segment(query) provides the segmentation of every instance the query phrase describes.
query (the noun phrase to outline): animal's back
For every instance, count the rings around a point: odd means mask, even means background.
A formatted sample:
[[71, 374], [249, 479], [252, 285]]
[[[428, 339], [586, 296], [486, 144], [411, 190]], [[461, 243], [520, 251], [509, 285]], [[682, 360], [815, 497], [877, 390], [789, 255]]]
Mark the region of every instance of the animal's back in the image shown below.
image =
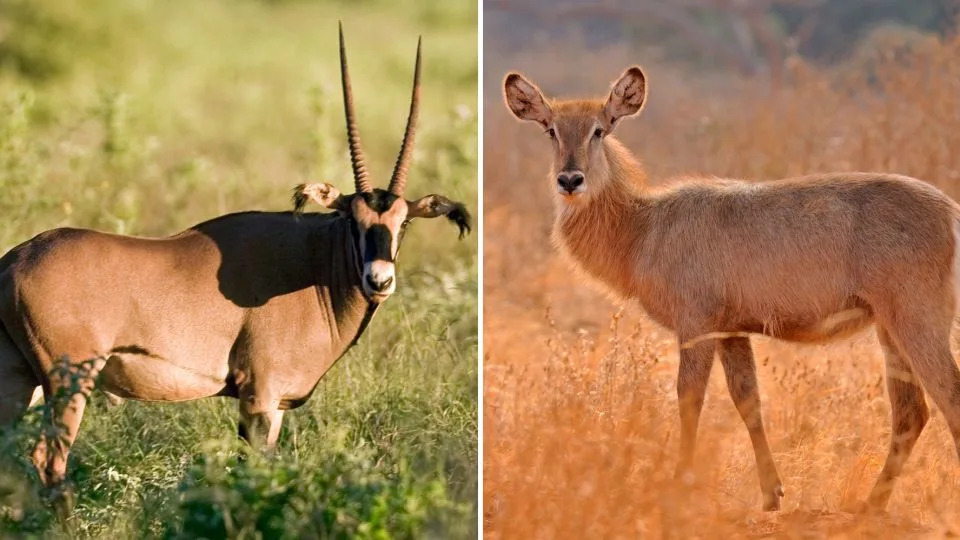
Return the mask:
[[[42, 305], [50, 309], [56, 304], [64, 317], [81, 317], [88, 321], [90, 312], [96, 312], [98, 305], [127, 306], [124, 310], [103, 310], [128, 317], [149, 309], [154, 317], [163, 312], [202, 313], [208, 308], [232, 304], [237, 309], [256, 307], [282, 291], [270, 290], [272, 283], [302, 281], [315, 276], [308, 274], [309, 231], [323, 216], [304, 216], [302, 223], [288, 213], [244, 212], [220, 217], [197, 225], [171, 237], [155, 238], [124, 236], [85, 229], [63, 228], [47, 231], [16, 247], [0, 259], [0, 292], [9, 312], [15, 299], [20, 304]], [[279, 273], [288, 278], [294, 274], [293, 279], [277, 280]]]
[[[216, 277], [217, 259], [203, 238], [159, 239], [134, 238], [79, 229], [58, 229], [44, 233], [16, 248], [5, 258], [0, 276], [0, 319], [39, 373], [48, 373], [63, 354], [76, 363], [117, 350], [142, 361], [144, 369], [157, 375], [141, 380], [154, 383], [162, 380], [161, 371], [184, 371], [194, 383], [184, 384], [184, 392], [210, 395], [218, 391], [226, 374], [226, 359], [242, 318], [242, 312], [209, 291], [217, 291]], [[170, 388], [150, 387], [133, 392], [108, 387], [120, 395], [149, 399], [159, 395], [172, 395]]]
[[[857, 309], [869, 318], [873, 304], [885, 301], [892, 284], [939, 287], [944, 270], [954, 268], [958, 205], [937, 189], [916, 179], [893, 175], [854, 173], [812, 176], [754, 184], [732, 181], [688, 183], [665, 189], [651, 198], [651, 231], [639, 271], [640, 279], [654, 280], [653, 289], [672, 292], [671, 304], [689, 312], [707, 313], [724, 329], [747, 329], [802, 339], [817, 339], [815, 330], [827, 317]], [[678, 320], [687, 314], [674, 312], [671, 318]]]

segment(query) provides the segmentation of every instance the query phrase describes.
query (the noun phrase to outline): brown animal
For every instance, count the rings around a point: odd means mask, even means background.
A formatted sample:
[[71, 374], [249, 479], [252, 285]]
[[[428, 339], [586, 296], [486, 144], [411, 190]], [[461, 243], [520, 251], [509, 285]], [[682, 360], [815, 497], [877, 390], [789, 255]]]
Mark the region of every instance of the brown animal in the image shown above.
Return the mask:
[[759, 333], [785, 340], [811, 342], [844, 336], [874, 323], [886, 358], [887, 383], [892, 412], [892, 432], [888, 458], [868, 500], [870, 507], [884, 508], [895, 482], [929, 416], [922, 388], [944, 414], [960, 454], [960, 373], [949, 349], [949, 333], [957, 309], [960, 261], [960, 206], [935, 188], [913, 178], [879, 173], [834, 173], [757, 183], [728, 180], [691, 179], [663, 189], [644, 188], [644, 171], [628, 150], [610, 135], [621, 119], [640, 113], [647, 96], [647, 78], [636, 65], [615, 81], [606, 100], [551, 100], [521, 74], [509, 73], [503, 82], [506, 105], [518, 119], [537, 122], [548, 134], [554, 151], [552, 178], [557, 190], [554, 240], [574, 265], [622, 298], [636, 299], [655, 321], [675, 332], [681, 345], [677, 389], [682, 423], [677, 477], [691, 483], [697, 427], [715, 349], [719, 354], [730, 393], [749, 432], [756, 457], [764, 510], [778, 510], [784, 491], [763, 428], [750, 334]]
[[[51, 487], [64, 480], [68, 450], [77, 434], [88, 392], [96, 375], [103, 389], [122, 398], [156, 401], [183, 401], [217, 395], [240, 399], [239, 435], [257, 447], [274, 447], [284, 411], [300, 406], [309, 398], [319, 380], [359, 337], [377, 308], [396, 288], [394, 265], [404, 230], [410, 219], [445, 216], [457, 224], [461, 234], [469, 230], [469, 216], [463, 205], [433, 194], [411, 202], [403, 198], [419, 102], [420, 50], [418, 46], [411, 105], [401, 148], [388, 190], [372, 188], [357, 131], [341, 28], [340, 53], [346, 121], [356, 192], [345, 196], [328, 183], [299, 186], [295, 194], [296, 212], [246, 212], [219, 217], [166, 239], [137, 238], [76, 229], [47, 231], [11, 250], [0, 261], [0, 426], [21, 417], [37, 384], [41, 386], [48, 404], [58, 391], [68, 390], [69, 406], [56, 407], [54, 420], [62, 425], [61, 437], [40, 439], [32, 455], [43, 482]], [[337, 212], [299, 214], [308, 199]], [[78, 386], [70, 371], [85, 375]], [[66, 371], [58, 368], [67, 357]]]

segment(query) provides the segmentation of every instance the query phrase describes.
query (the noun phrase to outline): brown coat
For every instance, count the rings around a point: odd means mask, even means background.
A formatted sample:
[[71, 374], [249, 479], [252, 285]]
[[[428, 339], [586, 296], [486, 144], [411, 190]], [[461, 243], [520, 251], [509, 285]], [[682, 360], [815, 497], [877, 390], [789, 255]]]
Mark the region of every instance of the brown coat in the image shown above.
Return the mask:
[[949, 335], [960, 297], [960, 206], [934, 187], [915, 179], [883, 173], [833, 173], [757, 183], [724, 179], [688, 178], [659, 189], [646, 189], [644, 172], [628, 150], [610, 135], [621, 119], [638, 114], [646, 103], [647, 81], [642, 69], [633, 65], [614, 82], [606, 100], [551, 100], [521, 74], [509, 73], [503, 82], [506, 105], [519, 119], [539, 123], [553, 142], [553, 173], [558, 194], [553, 238], [575, 267], [619, 297], [637, 300], [657, 322], [676, 332], [681, 350], [677, 384], [682, 431], [677, 477], [691, 483], [697, 427], [715, 351], [720, 356], [730, 393], [749, 431], [756, 456], [764, 510], [779, 510], [783, 490], [762, 425], [750, 334], [759, 333], [791, 341], [817, 341], [842, 336], [875, 322], [886, 359], [893, 428], [888, 458], [867, 502], [876, 509], [885, 507], [895, 481], [929, 416], [922, 390], [927, 391], [946, 417], [960, 457], [960, 371], [950, 353]]
[[64, 355], [77, 362], [99, 357], [107, 359], [100, 376], [103, 389], [122, 397], [147, 400], [178, 401], [217, 395], [237, 396], [251, 385], [270, 385], [257, 393], [270, 396], [281, 410], [306, 399], [317, 382], [357, 336], [369, 302], [363, 296], [347, 219], [333, 215], [311, 214], [295, 219], [292, 214], [247, 212], [218, 218], [166, 239], [135, 238], [77, 229], [59, 229], [46, 232], [14, 249], [0, 260], [0, 321], [39, 381], [45, 382], [57, 359]]

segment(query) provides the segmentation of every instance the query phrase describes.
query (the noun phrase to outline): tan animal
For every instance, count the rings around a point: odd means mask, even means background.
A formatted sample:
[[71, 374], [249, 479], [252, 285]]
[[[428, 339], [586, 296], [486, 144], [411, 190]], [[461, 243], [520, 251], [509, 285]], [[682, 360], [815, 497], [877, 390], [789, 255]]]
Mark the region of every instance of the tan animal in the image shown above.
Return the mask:
[[[246, 212], [222, 216], [165, 239], [137, 238], [76, 229], [47, 231], [11, 250], [0, 261], [0, 426], [21, 417], [37, 384], [42, 386], [47, 403], [61, 389], [68, 388], [70, 406], [56, 408], [54, 421], [62, 424], [63, 436], [39, 441], [32, 456], [44, 482], [51, 487], [65, 479], [67, 454], [79, 428], [88, 391], [95, 375], [104, 390], [123, 398], [156, 401], [185, 401], [216, 395], [239, 398], [239, 434], [255, 446], [270, 448], [276, 443], [284, 410], [298, 407], [308, 399], [320, 379], [359, 337], [379, 305], [396, 290], [395, 261], [406, 224], [412, 219], [445, 216], [459, 226], [461, 236], [471, 227], [465, 206], [435, 194], [411, 202], [402, 197], [412, 150], [419, 100], [420, 50], [418, 46], [411, 105], [400, 153], [387, 190], [372, 188], [359, 141], [341, 28], [340, 53], [346, 121], [356, 192], [346, 196], [327, 183], [298, 186], [295, 212]], [[308, 199], [337, 212], [299, 214]], [[77, 384], [67, 371], [76, 371], [88, 377]], [[57, 368], [64, 357], [70, 359], [66, 371]]]
[[641, 68], [633, 66], [616, 79], [606, 100], [547, 100], [537, 86], [515, 72], [505, 76], [504, 93], [507, 106], [518, 119], [539, 123], [551, 140], [554, 158], [551, 179], [557, 189], [554, 240], [573, 264], [623, 298], [636, 299], [654, 320], [675, 332], [681, 345], [677, 388], [681, 421], [681, 440], [677, 477], [691, 482], [697, 427], [715, 351], [719, 353], [729, 390], [749, 433], [756, 456], [764, 510], [778, 510], [784, 491], [763, 429], [750, 333], [758, 333], [789, 341], [813, 342], [838, 337], [874, 324], [886, 359], [887, 383], [892, 412], [892, 432], [888, 458], [867, 502], [874, 508], [885, 508], [894, 483], [929, 417], [922, 388], [943, 412], [960, 454], [960, 373], [949, 349], [949, 333], [957, 309], [960, 262], [960, 206], [935, 188], [918, 180], [888, 173], [834, 173], [757, 183], [728, 180], [692, 180], [659, 190], [643, 188], [644, 171], [628, 150], [610, 135], [621, 119], [640, 113], [647, 96], [647, 80]]

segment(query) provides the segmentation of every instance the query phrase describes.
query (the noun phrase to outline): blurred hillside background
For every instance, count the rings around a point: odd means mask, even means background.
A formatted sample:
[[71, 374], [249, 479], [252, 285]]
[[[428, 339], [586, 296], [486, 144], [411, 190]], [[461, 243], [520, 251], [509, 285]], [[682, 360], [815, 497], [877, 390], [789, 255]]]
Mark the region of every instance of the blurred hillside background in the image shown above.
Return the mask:
[[548, 174], [552, 152], [548, 138], [536, 126], [515, 121], [502, 102], [502, 82], [507, 71], [519, 70], [554, 97], [605, 97], [611, 83], [628, 65], [641, 64], [648, 75], [649, 101], [641, 116], [621, 123], [615, 133], [645, 165], [651, 186], [684, 175], [733, 177], [756, 181], [817, 172], [862, 170], [902, 173], [929, 181], [957, 199], [960, 190], [960, 40], [957, 33], [958, 2], [943, 0], [580, 0], [490, 0], [484, 3], [484, 534], [490, 538], [541, 537], [925, 537], [960, 533], [960, 479], [954, 443], [936, 411], [895, 489], [886, 516], [862, 516], [851, 512], [866, 496], [884, 461], [890, 429], [881, 353], [872, 330], [830, 345], [800, 346], [754, 337], [765, 425], [786, 491], [782, 513], [762, 514], [754, 458], [747, 432], [728, 396], [720, 369], [715, 368], [700, 426], [698, 485], [693, 496], [676, 493], [672, 477], [677, 454], [679, 422], [675, 393], [677, 361], [675, 337], [650, 322], [635, 304], [604, 297], [560, 259], [549, 241], [556, 194]]
[[485, 81], [496, 89], [503, 62], [514, 59], [518, 52], [545, 49], [569, 54], [573, 48], [592, 51], [626, 47], [642, 64], [668, 63], [701, 75], [710, 74], [731, 77], [766, 77], [774, 86], [782, 82], [786, 60], [796, 57], [821, 65], [866, 61], [885, 48], [915, 45], [931, 35], [943, 35], [953, 30], [960, 3], [954, 0], [701, 0], [610, 0], [602, 1], [580, 0], [492, 0], [485, 2], [484, 47], [492, 53], [484, 64]]
[[[337, 2], [225, 0], [180, 1], [138, 0], [0, 0], [0, 252], [55, 226], [80, 226], [127, 234], [164, 236], [225, 213], [244, 210], [288, 210], [294, 184], [324, 180], [349, 193], [353, 184], [346, 147], [337, 47], [337, 20], [344, 23], [361, 135], [376, 182], [386, 184], [398, 150], [409, 104], [417, 37], [423, 35], [422, 103], [408, 196], [441, 193], [477, 209], [477, 2], [394, 1]], [[476, 535], [477, 399], [477, 234], [458, 242], [455, 228], [441, 219], [413, 224], [406, 239], [398, 293], [385, 305], [359, 343], [325, 378], [307, 406], [286, 415], [278, 459], [236, 461], [236, 401], [215, 399], [170, 406], [129, 402], [109, 410], [99, 395], [83, 425], [68, 468], [80, 496], [71, 527], [81, 537], [278, 537], [411, 536], [470, 537]], [[26, 457], [38, 424], [34, 416], [0, 439], [0, 528], [5, 534], [56, 535], [59, 528], [37, 496], [38, 484]]]

